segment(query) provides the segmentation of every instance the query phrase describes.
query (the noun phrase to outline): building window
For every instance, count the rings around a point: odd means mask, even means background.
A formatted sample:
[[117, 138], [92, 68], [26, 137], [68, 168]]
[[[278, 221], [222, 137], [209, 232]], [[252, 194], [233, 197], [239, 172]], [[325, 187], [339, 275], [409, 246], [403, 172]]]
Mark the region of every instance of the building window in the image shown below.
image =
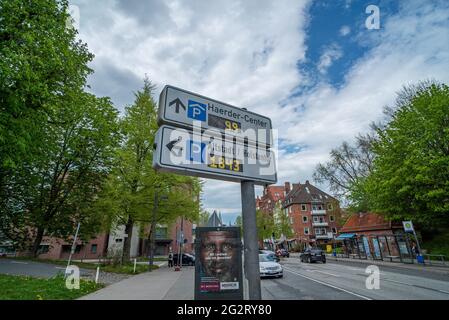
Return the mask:
[[335, 219], [333, 215], [330, 216], [330, 221], [333, 222], [335, 221]]
[[328, 206], [328, 210], [331, 211], [333, 210], [333, 207], [331, 203], [329, 203]]
[[307, 207], [306, 204], [302, 204], [301, 206], [301, 210], [303, 211], [307, 211]]
[[307, 223], [308, 221], [308, 217], [306, 216], [301, 217], [303, 218], [303, 223]]
[[293, 218], [294, 217], [290, 217], [290, 224], [293, 224], [294, 223]]
[[97, 244], [92, 244], [91, 247], [91, 253], [96, 254], [97, 252]]
[[305, 228], [304, 229], [304, 233], [305, 235], [309, 235], [309, 228], [307, 227]]
[[279, 197], [279, 193], [276, 192], [275, 195], [275, 197]]
[[332, 231], [335, 235], [337, 232], [336, 228], [332, 228]]
[[317, 216], [314, 216], [313, 218], [313, 222], [315, 222], [315, 223], [319, 221]]
[[119, 243], [123, 242], [123, 239], [119, 238], [120, 239], [115, 239], [115, 242], [118, 243]]

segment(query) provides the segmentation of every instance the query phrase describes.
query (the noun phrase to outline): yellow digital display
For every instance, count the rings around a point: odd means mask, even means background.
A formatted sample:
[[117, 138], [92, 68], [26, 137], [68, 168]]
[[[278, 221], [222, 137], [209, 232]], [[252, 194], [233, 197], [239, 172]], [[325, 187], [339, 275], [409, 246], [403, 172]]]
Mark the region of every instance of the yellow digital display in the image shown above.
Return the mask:
[[233, 159], [228, 159], [223, 156], [218, 156], [210, 155], [208, 161], [208, 167], [230, 171], [239, 172], [243, 172], [243, 164], [239, 161], [241, 160]]

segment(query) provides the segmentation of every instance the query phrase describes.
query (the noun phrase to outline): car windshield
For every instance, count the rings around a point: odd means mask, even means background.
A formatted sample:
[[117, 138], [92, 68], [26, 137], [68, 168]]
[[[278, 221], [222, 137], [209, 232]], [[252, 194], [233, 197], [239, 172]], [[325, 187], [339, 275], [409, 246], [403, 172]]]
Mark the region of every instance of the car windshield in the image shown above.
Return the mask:
[[273, 257], [265, 254], [260, 254], [259, 257], [259, 261], [262, 262], [272, 262], [274, 261]]

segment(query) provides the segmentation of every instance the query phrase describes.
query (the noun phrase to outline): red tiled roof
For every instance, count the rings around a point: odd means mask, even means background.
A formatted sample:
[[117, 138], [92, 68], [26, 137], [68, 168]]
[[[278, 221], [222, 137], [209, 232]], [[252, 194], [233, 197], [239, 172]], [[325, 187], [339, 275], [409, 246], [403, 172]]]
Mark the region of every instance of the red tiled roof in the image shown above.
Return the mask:
[[357, 213], [350, 216], [340, 231], [342, 233], [348, 232], [347, 233], [360, 231], [383, 230], [390, 230], [393, 228], [399, 227], [385, 219], [382, 215], [374, 213]]

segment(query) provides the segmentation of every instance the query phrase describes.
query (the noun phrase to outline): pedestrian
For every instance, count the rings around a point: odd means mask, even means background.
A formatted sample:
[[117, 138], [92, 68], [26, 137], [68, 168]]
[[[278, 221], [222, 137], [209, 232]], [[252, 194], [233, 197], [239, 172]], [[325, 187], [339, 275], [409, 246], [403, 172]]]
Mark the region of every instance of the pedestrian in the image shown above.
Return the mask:
[[419, 250], [416, 244], [414, 243], [413, 242], [412, 251], [415, 255], [415, 256], [419, 256], [420, 254]]
[[173, 267], [173, 254], [171, 248], [168, 255], [168, 266], [169, 268]]

